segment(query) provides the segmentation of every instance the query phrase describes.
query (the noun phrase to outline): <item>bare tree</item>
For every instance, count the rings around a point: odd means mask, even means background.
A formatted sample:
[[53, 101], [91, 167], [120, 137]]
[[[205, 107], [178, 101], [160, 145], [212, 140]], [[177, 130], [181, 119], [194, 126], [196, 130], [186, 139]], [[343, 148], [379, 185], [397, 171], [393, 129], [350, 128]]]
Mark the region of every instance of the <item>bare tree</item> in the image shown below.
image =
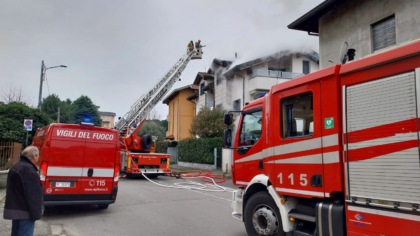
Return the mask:
[[147, 119], [150, 120], [160, 120], [160, 116], [159, 112], [155, 109], [153, 109], [153, 111], [152, 109], [148, 115], [147, 114]]
[[8, 91], [2, 91], [2, 96], [4, 103], [17, 102], [23, 103], [28, 105], [30, 101], [24, 94], [22, 90], [22, 87], [18, 88], [14, 87], [10, 87]]

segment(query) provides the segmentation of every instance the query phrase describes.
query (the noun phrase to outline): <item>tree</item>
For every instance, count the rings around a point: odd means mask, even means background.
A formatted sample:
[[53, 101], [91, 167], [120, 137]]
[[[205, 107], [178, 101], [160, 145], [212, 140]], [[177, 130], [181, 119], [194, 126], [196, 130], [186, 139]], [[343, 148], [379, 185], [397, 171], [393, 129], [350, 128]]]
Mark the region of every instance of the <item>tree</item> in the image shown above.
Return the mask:
[[168, 129], [168, 120], [160, 120], [159, 122], [160, 124], [164, 129], [166, 132]]
[[93, 121], [93, 123], [97, 126], [101, 126], [102, 121], [101, 121], [98, 110], [97, 106], [92, 102], [90, 98], [84, 95], [83, 95], [77, 99], [72, 103], [73, 115], [74, 123], [79, 124], [83, 121], [86, 116], [88, 116], [92, 117]]
[[33, 119], [33, 127], [32, 131], [28, 132], [28, 144], [32, 143], [32, 138], [38, 128], [40, 128], [51, 123], [51, 119], [44, 113], [38, 109], [29, 107], [25, 104], [17, 102], [12, 102], [4, 105], [0, 105], [0, 140], [3, 141], [17, 142], [25, 144], [26, 140], [26, 132], [24, 129], [23, 123], [24, 119]]
[[66, 101], [61, 101], [58, 95], [54, 94], [52, 94], [43, 99], [43, 102], [41, 106], [41, 110], [49, 115], [49, 116], [53, 121], [61, 123], [75, 123], [74, 120], [74, 116], [72, 106], [72, 102], [70, 99], [64, 100]]
[[211, 110], [205, 107], [201, 109], [193, 121], [190, 132], [192, 135], [197, 136], [203, 138], [222, 137], [225, 126], [223, 122], [224, 111], [218, 108]]
[[66, 101], [61, 101], [60, 112], [60, 123], [75, 123], [74, 120], [74, 110], [72, 105], [72, 101], [69, 99], [64, 100]]
[[154, 120], [146, 120], [138, 133], [139, 136], [148, 135], [154, 136], [157, 137], [158, 142], [163, 140], [165, 136], [166, 130], [160, 123], [160, 121]]
[[61, 104], [61, 101], [57, 94], [53, 94], [51, 95], [50, 95], [44, 99], [43, 100], [41, 107], [41, 111], [45, 112], [53, 121], [57, 121], [59, 108]]
[[29, 101], [25, 96], [22, 91], [22, 90], [21, 86], [20, 88], [10, 88], [9, 91], [3, 91], [2, 93], [2, 97], [5, 103], [17, 102], [25, 104], [29, 104]]

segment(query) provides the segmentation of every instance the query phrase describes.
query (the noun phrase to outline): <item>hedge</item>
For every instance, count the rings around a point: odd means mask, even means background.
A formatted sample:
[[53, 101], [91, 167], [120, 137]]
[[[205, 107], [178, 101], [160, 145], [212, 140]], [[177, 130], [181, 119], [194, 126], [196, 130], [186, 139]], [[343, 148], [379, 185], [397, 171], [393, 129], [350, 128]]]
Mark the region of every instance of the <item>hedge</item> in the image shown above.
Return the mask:
[[221, 166], [221, 153], [223, 145], [223, 138], [219, 137], [214, 138], [189, 139], [179, 141], [177, 148], [178, 156], [178, 160], [183, 162], [187, 162], [205, 164], [214, 164], [214, 148], [217, 148], [217, 160], [218, 166]]
[[156, 141], [155, 152], [158, 153], [167, 153], [167, 150], [169, 142], [167, 141]]

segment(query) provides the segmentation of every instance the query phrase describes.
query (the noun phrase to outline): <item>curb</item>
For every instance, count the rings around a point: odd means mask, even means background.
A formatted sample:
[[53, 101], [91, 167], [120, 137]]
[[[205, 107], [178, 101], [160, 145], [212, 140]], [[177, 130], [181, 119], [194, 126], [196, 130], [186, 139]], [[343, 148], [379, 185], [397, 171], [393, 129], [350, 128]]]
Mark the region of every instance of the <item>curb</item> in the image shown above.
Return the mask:
[[1, 188], [0, 191], [0, 202], [3, 202], [6, 196], [6, 189], [5, 188]]
[[3, 202], [6, 195], [6, 188], [7, 178], [8, 170], [0, 170], [0, 202]]

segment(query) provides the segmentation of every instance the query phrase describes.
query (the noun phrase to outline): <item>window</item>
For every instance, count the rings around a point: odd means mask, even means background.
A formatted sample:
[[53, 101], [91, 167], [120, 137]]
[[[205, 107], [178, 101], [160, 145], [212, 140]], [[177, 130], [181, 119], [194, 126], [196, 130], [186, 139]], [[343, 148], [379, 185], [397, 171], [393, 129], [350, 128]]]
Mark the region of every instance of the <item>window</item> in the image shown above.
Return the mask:
[[221, 83], [222, 77], [222, 73], [219, 71], [216, 75], [216, 85], [219, 85]]
[[238, 99], [234, 101], [233, 104], [233, 110], [236, 111], [240, 111], [241, 109], [241, 101], [242, 100]]
[[309, 74], [310, 72], [310, 66], [309, 61], [304, 60], [303, 62], [302, 60], [302, 66], [303, 66], [302, 70], [303, 74]]
[[281, 109], [282, 125], [281, 123], [282, 131], [282, 137], [288, 138], [289, 137], [296, 137], [301, 136], [312, 135], [314, 130], [313, 117], [313, 98], [312, 93], [306, 93], [283, 99], [281, 102]]
[[205, 84], [204, 82], [200, 84], [200, 96], [205, 94], [204, 88]]
[[384, 19], [376, 23], [372, 24], [371, 28], [372, 32], [372, 45], [373, 51], [379, 50], [388, 47], [392, 46], [396, 44], [396, 34], [395, 21], [395, 17], [394, 15], [392, 16]]
[[259, 139], [261, 135], [262, 127], [262, 112], [263, 111], [259, 110], [258, 111], [248, 112], [250, 113], [245, 113], [243, 116], [241, 127], [240, 134], [239, 146], [249, 146], [255, 144]]

